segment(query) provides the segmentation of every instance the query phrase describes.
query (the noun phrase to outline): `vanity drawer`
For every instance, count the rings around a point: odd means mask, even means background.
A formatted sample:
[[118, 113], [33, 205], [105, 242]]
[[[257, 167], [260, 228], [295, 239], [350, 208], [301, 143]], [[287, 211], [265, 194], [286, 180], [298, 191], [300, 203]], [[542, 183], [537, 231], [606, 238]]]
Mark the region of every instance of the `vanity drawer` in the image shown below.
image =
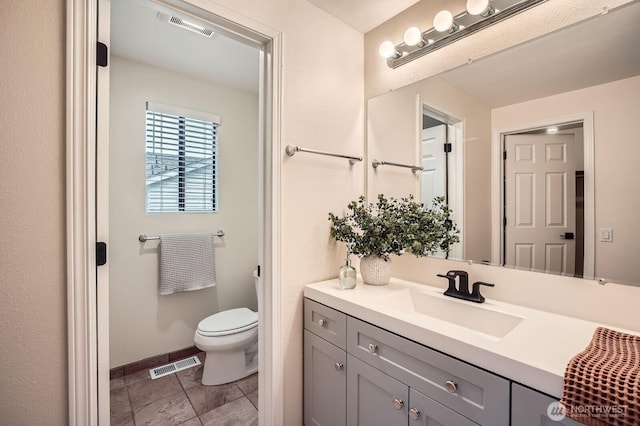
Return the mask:
[[304, 302], [304, 328], [328, 341], [344, 350], [346, 346], [346, 315], [340, 312], [305, 297]]
[[347, 352], [354, 355], [367, 363], [470, 419], [482, 425], [505, 426], [509, 425], [509, 381], [384, 330], [349, 316], [347, 323]]

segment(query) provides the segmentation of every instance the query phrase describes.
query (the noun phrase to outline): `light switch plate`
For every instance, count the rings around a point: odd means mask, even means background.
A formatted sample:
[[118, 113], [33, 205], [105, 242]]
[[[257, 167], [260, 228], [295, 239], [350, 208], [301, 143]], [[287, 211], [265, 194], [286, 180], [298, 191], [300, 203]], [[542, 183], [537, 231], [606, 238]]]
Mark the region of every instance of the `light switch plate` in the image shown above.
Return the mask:
[[612, 242], [613, 240], [613, 232], [612, 228], [600, 228], [600, 241], [603, 242]]

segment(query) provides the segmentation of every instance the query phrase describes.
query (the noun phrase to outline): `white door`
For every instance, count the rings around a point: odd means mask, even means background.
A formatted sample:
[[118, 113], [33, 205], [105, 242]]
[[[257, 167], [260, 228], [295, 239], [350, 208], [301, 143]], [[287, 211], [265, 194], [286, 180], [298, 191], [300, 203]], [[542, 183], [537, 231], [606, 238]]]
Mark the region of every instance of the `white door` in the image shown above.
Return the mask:
[[575, 267], [575, 240], [570, 236], [575, 235], [575, 174], [574, 139], [573, 135], [558, 135], [535, 134], [531, 135], [509, 135], [505, 137], [505, 221], [505, 264], [522, 268], [573, 275]]
[[446, 141], [446, 126], [445, 124], [428, 128], [422, 130], [420, 156], [421, 154], [421, 166], [423, 170], [421, 174], [421, 200], [425, 205], [429, 206], [435, 197], [445, 196], [446, 192], [446, 159], [444, 151], [444, 145]]

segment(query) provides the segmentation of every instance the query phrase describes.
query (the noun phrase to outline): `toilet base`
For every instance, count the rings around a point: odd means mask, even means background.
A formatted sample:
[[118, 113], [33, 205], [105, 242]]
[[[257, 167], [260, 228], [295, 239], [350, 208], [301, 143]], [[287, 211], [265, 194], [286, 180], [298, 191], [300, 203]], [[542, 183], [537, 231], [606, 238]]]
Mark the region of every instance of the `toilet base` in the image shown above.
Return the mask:
[[202, 380], [202, 385], [220, 385], [236, 381], [255, 373], [258, 371], [258, 357], [257, 352], [246, 352], [241, 350], [239, 351], [225, 352], [221, 353], [217, 352], [207, 352], [203, 369]]

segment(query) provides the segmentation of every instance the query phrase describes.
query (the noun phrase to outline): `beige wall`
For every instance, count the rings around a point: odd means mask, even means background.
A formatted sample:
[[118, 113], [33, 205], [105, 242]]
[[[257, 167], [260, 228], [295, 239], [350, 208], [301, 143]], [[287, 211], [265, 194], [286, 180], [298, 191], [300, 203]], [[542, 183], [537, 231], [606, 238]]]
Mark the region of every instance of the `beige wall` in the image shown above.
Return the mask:
[[491, 113], [489, 107], [436, 76], [407, 86], [368, 100], [367, 112], [367, 145], [368, 167], [367, 184], [369, 197], [374, 197], [380, 192], [388, 196], [401, 197], [413, 194], [419, 198], [420, 174], [412, 174], [406, 169], [383, 167], [375, 170], [369, 165], [373, 159], [412, 164], [419, 164], [418, 129], [422, 128], [417, 98], [432, 108], [450, 116], [463, 120], [465, 140], [464, 145], [464, 253], [463, 258], [476, 260], [491, 259], [491, 199], [485, 194], [490, 194], [490, 168], [482, 166], [491, 162]]
[[610, 9], [630, 2], [633, 0], [547, 1], [496, 25], [484, 29], [471, 36], [424, 56], [398, 68], [392, 69], [387, 66], [385, 60], [378, 55], [378, 47], [383, 40], [392, 40], [396, 45], [402, 41], [404, 32], [409, 26], [417, 26], [423, 30], [430, 28], [433, 17], [440, 9], [449, 9], [455, 14], [464, 10], [466, 0], [421, 0], [412, 7], [369, 32], [365, 36], [365, 95], [366, 99], [426, 78], [464, 64], [471, 58], [475, 60], [599, 14], [605, 6]]
[[[110, 209], [109, 213], [110, 273], [110, 363], [113, 368], [154, 355], [192, 346], [195, 329], [200, 320], [220, 310], [245, 306], [257, 311], [257, 302], [252, 274], [258, 262], [258, 98], [256, 94], [219, 85], [119, 57], [111, 57], [110, 92]], [[145, 214], [145, 105], [146, 101], [217, 114], [221, 117], [218, 152], [219, 212], [210, 214]], [[159, 243], [153, 240], [141, 245], [138, 234], [156, 235], [173, 232], [208, 232], [223, 229], [227, 233], [223, 239], [215, 238], [217, 287], [165, 296], [158, 294], [159, 270]]]
[[65, 244], [65, 1], [5, 0], [0, 3], [0, 136], [0, 291], [0, 423], [9, 425], [67, 425], [67, 364]]
[[614, 240], [610, 243], [600, 242], [596, 233], [595, 258], [595, 275], [619, 282], [640, 285], [640, 277], [637, 264], [637, 254], [640, 250], [640, 230], [637, 221], [640, 203], [632, 188], [640, 188], [640, 176], [637, 171], [637, 160], [640, 156], [640, 123], [637, 118], [640, 107], [640, 75], [610, 83], [492, 110], [492, 126], [494, 130], [510, 128], [525, 121], [533, 122], [592, 111], [594, 116], [595, 188], [595, 230], [604, 227], [614, 229]]

